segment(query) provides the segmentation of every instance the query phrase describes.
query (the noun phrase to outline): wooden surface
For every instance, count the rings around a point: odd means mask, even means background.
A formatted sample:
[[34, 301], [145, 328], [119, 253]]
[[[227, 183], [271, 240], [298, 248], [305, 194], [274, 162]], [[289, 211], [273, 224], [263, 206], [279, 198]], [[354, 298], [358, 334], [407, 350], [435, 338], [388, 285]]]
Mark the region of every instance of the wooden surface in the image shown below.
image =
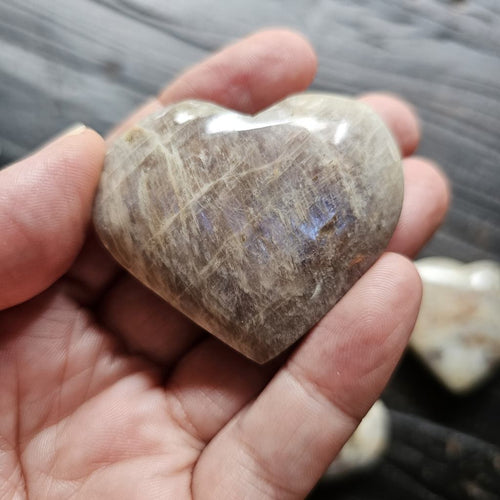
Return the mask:
[[[253, 0], [185, 0], [181, 1], [151, 0], [0, 0], [0, 166], [16, 159], [73, 122], [82, 121], [103, 133], [182, 70], [222, 45], [253, 30], [270, 25], [286, 25], [304, 32], [312, 41], [319, 55], [319, 71], [313, 88], [351, 94], [379, 88], [398, 93], [414, 104], [423, 120], [423, 140], [419, 153], [440, 163], [451, 179], [454, 196], [447, 222], [424, 251], [423, 255], [446, 255], [467, 261], [485, 258], [500, 260], [500, 0]], [[372, 471], [370, 480], [324, 488], [316, 496], [335, 491], [335, 499], [394, 498], [420, 499], [499, 498], [492, 484], [500, 474], [499, 469], [485, 465], [492, 454], [500, 453], [500, 376], [469, 397], [459, 398], [448, 395], [411, 356], [407, 356], [383, 397], [394, 411], [395, 436], [384, 472]], [[431, 443], [446, 439], [453, 434], [483, 465], [483, 476], [471, 466], [474, 462], [467, 453], [458, 457], [460, 465], [443, 455], [433, 455]], [[421, 465], [436, 459], [443, 474], [442, 482]], [[421, 463], [410, 453], [400, 453], [407, 438], [421, 455]], [[463, 479], [461, 488], [452, 489], [453, 478]], [[414, 419], [420, 425], [408, 425], [408, 419]], [[374, 488], [387, 492], [381, 496]], [[450, 488], [438, 486], [444, 481]]]

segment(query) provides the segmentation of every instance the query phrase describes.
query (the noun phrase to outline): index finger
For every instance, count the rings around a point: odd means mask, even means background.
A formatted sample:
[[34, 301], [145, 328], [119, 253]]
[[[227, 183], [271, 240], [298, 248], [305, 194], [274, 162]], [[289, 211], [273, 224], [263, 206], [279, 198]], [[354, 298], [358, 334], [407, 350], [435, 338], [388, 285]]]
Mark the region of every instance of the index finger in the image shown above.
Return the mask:
[[137, 110], [109, 134], [109, 138], [113, 138], [146, 116], [168, 104], [190, 98], [210, 101], [232, 109], [246, 113], [255, 113], [290, 94], [304, 90], [310, 85], [316, 73], [317, 61], [314, 50], [308, 41], [301, 35], [292, 31], [280, 29], [258, 32], [228, 46], [203, 62], [192, 67], [161, 91], [157, 97], [150, 100]]

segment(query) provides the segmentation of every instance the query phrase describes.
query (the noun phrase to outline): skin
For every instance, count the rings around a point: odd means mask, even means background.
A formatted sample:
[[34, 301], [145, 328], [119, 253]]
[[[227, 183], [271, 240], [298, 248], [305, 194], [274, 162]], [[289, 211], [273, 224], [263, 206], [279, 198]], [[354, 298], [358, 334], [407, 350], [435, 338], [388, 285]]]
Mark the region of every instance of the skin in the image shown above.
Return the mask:
[[[445, 214], [449, 198], [446, 179], [430, 161], [410, 156], [419, 143], [419, 124], [412, 108], [396, 97], [379, 93], [360, 97], [381, 115], [393, 132], [404, 155], [405, 200], [400, 222], [387, 251], [291, 353], [265, 366], [255, 365], [204, 332], [122, 271], [99, 245], [90, 228], [92, 202], [103, 160], [105, 141], [87, 128], [59, 138], [27, 158], [0, 172], [0, 486], [0, 498], [149, 498], [280, 498], [302, 498], [310, 491], [385, 386], [406, 345], [420, 305], [421, 282], [410, 260], [434, 232]], [[298, 35], [281, 29], [257, 33], [219, 52], [188, 71], [116, 129], [114, 134], [166, 103], [192, 97], [211, 100], [241, 111], [254, 113], [289, 94], [308, 88], [316, 72], [316, 57], [308, 42]]]

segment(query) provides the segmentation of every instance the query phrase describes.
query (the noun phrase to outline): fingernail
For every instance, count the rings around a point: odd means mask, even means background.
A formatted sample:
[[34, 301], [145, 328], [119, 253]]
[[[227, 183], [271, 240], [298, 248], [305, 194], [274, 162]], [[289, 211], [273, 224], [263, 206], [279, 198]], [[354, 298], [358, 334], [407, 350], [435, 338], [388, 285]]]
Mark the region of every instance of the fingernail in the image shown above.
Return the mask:
[[85, 131], [88, 128], [82, 123], [78, 122], [65, 129], [61, 132], [39, 145], [32, 153], [35, 153], [66, 137], [71, 136], [78, 135]]
[[66, 129], [61, 132], [57, 137], [58, 138], [70, 136], [77, 135], [81, 134], [87, 127], [82, 123], [79, 122], [72, 125]]

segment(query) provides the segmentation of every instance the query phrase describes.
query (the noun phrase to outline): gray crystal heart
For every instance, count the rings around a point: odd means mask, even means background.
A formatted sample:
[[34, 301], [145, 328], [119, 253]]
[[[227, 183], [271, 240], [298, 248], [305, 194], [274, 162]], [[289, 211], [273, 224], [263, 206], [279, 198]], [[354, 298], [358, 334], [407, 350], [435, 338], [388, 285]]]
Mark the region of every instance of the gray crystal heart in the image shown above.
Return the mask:
[[292, 96], [255, 116], [242, 115], [211, 103], [191, 100], [172, 105], [140, 122], [112, 144], [108, 151], [95, 203], [94, 220], [99, 237], [119, 263], [150, 288], [204, 328], [245, 355], [261, 363], [279, 354], [307, 332], [345, 293], [384, 250], [394, 230], [402, 205], [403, 183], [399, 151], [389, 131], [375, 113], [359, 102], [338, 96], [309, 93]]

